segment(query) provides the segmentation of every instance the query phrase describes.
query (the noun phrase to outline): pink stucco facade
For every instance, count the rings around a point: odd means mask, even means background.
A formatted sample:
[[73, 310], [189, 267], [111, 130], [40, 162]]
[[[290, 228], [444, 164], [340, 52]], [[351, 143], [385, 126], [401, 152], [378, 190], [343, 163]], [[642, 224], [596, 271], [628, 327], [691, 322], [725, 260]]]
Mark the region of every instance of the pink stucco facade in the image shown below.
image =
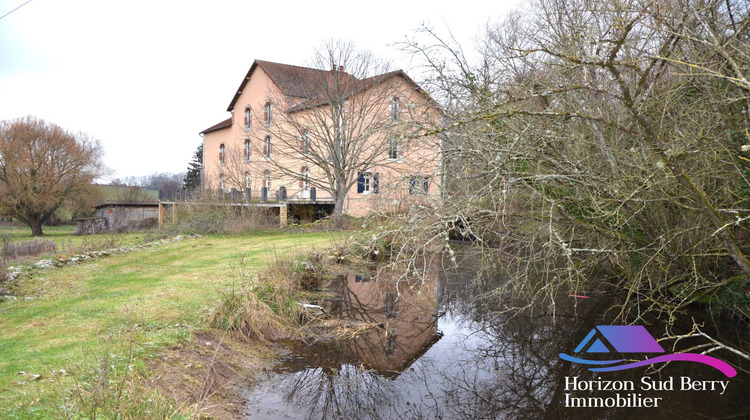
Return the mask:
[[[249, 187], [253, 197], [259, 197], [261, 188], [270, 185], [269, 198], [273, 199], [279, 187], [286, 187], [288, 201], [303, 203], [310, 198], [309, 187], [317, 183], [317, 203], [331, 203], [331, 194], [320, 187], [326, 177], [324, 170], [305, 161], [301, 151], [290, 142], [280, 141], [283, 132], [296, 121], [309, 120], [316, 107], [293, 108], [307, 99], [294, 96], [293, 86], [282, 84], [289, 74], [301, 77], [326, 73], [316, 70], [265, 62], [256, 61], [241, 84], [229, 107], [230, 118], [203, 131], [204, 143], [204, 187], [211, 189], [233, 189], [244, 191]], [[382, 99], [397, 101], [401, 111], [399, 124], [408, 128], [409, 135], [399, 142], [397, 157], [390, 154], [390, 150], [383, 151], [382, 159], [375, 159], [346, 195], [344, 213], [359, 217], [378, 211], [391, 212], [405, 211], [412, 205], [436, 200], [439, 195], [441, 179], [441, 157], [439, 140], [434, 136], [424, 135], [424, 129], [414, 129], [416, 120], [434, 122], [440, 118], [438, 109], [410, 78], [402, 72], [394, 72], [387, 80], [388, 93]], [[383, 145], [385, 133], [373, 132], [367, 141]], [[367, 95], [378, 89], [386, 89], [385, 82], [356, 94]], [[389, 112], [391, 104], [371, 108], [380, 113]], [[271, 138], [271, 158], [268, 157], [267, 140]], [[266, 121], [269, 103], [271, 107], [271, 122]], [[365, 189], [361, 182], [369, 176]], [[373, 187], [374, 177], [377, 181], [377, 192]], [[351, 102], [356, 104], [357, 98], [352, 95]]]

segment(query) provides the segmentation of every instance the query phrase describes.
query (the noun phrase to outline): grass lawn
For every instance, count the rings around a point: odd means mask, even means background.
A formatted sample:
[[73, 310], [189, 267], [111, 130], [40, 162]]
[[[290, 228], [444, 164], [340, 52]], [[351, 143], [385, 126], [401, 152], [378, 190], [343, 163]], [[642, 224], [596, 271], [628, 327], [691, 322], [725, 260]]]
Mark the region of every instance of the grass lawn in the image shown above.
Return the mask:
[[[80, 236], [76, 235], [76, 227], [72, 225], [62, 225], [60, 226], [43, 226], [43, 235], [39, 239], [48, 240], [54, 240], [57, 245], [57, 255], [71, 255], [82, 252], [88, 249], [102, 249], [133, 245], [141, 242], [148, 232], [140, 232], [112, 233], [101, 235], [92, 235]], [[31, 230], [28, 226], [16, 222], [0, 224], [0, 239], [16, 242], [32, 240]], [[46, 257], [48, 255], [43, 255], [31, 259], [36, 260]]]
[[[189, 337], [194, 326], [199, 324], [217, 297], [217, 291], [232, 285], [242, 259], [246, 269], [260, 268], [271, 258], [284, 258], [328, 244], [332, 238], [326, 232], [225, 237], [216, 236], [193, 239], [138, 250], [76, 265], [39, 271], [33, 278], [24, 280], [17, 291], [18, 300], [0, 302], [0, 418], [17, 418], [58, 417], [65, 392], [81, 379], [83, 370], [95, 364], [97, 355], [113, 351], [109, 346], [122, 341], [123, 331], [129, 327], [138, 336], [137, 369], [150, 357], [157, 357], [160, 349]], [[70, 374], [63, 376], [51, 373], [61, 369]]]

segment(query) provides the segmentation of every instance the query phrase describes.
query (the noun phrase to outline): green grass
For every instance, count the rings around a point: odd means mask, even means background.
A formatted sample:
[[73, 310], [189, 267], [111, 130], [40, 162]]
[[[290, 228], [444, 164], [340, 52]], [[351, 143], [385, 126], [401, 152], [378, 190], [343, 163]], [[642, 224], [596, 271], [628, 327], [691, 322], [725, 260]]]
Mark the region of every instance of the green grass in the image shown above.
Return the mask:
[[[198, 325], [217, 298], [219, 291], [229, 286], [236, 278], [240, 258], [245, 257], [245, 267], [256, 270], [272, 258], [284, 258], [330, 242], [331, 237], [324, 233], [300, 233], [241, 237], [203, 237], [139, 250], [74, 266], [40, 271], [33, 279], [25, 280], [17, 292], [19, 300], [0, 302], [0, 418], [29, 418], [41, 416], [59, 416], [56, 406], [61, 402], [60, 390], [71, 387], [81, 364], [91, 364], [94, 355], [120, 334], [125, 326], [132, 326], [138, 336], [139, 347], [136, 354], [142, 369], [143, 361], [157, 356], [159, 349], [189, 337], [192, 327]], [[73, 374], [55, 380], [51, 372], [61, 369]], [[41, 380], [29, 381], [19, 372], [43, 375]]]
[[[57, 255], [72, 255], [81, 252], [86, 249], [102, 249], [115, 248], [142, 243], [144, 238], [148, 235], [147, 231], [139, 231], [120, 233], [111, 233], [100, 235], [92, 235], [80, 236], [76, 235], [76, 227], [69, 225], [45, 226], [41, 238], [45, 240], [54, 240], [57, 245]], [[0, 225], [0, 238], [7, 239], [13, 242], [28, 241], [33, 239], [30, 228], [19, 223], [7, 224]], [[34, 261], [51, 256], [49, 255], [41, 255], [36, 257], [23, 258], [21, 262], [28, 260]], [[9, 261], [13, 263], [18, 261]]]

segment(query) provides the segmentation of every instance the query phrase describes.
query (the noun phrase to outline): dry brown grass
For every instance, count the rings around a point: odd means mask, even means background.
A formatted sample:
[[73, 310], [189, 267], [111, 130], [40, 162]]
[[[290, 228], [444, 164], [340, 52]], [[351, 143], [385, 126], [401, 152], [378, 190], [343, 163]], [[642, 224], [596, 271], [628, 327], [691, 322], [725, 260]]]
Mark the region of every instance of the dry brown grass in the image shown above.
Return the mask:
[[51, 239], [45, 239], [35, 238], [31, 240], [17, 241], [12, 241], [7, 238], [3, 238], [2, 252], [5, 258], [12, 259], [27, 257], [36, 257], [45, 254], [55, 254], [57, 251], [57, 243]]

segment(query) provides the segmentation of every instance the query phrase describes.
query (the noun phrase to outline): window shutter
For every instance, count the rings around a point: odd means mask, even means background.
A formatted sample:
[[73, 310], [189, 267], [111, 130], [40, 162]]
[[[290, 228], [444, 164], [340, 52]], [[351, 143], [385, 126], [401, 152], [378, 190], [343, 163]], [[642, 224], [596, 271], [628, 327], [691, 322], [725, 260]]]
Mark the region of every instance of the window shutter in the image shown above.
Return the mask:
[[364, 174], [360, 172], [358, 172], [358, 176], [357, 191], [360, 195], [361, 194], [364, 192]]
[[373, 193], [377, 194], [379, 191], [379, 173], [375, 173], [373, 177], [373, 187], [372, 185]]

